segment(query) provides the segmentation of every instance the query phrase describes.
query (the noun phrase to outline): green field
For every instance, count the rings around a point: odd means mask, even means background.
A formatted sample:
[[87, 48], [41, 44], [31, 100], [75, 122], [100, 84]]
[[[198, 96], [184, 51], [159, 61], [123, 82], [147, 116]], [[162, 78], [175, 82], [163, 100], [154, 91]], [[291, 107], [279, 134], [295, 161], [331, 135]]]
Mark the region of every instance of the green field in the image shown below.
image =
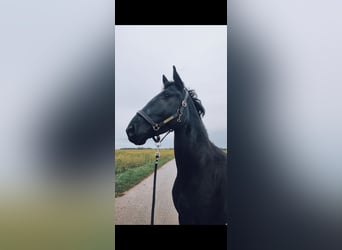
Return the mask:
[[[155, 155], [155, 149], [119, 149], [115, 151], [115, 197], [122, 195], [124, 192], [137, 184], [152, 173], [154, 169]], [[158, 167], [160, 167], [167, 162], [174, 158], [174, 153], [173, 149], [160, 149], [160, 157]]]

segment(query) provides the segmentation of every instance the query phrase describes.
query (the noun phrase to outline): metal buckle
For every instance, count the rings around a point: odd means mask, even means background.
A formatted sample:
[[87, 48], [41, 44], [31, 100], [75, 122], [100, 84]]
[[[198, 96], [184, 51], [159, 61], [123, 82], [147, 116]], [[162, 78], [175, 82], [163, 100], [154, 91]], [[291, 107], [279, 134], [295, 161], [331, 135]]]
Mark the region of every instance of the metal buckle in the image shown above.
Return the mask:
[[182, 101], [182, 106], [185, 107], [187, 106], [187, 104], [185, 100]]
[[152, 126], [155, 131], [158, 131], [160, 128], [159, 124], [155, 124]]
[[151, 138], [155, 141], [156, 145], [160, 142], [160, 136], [158, 135], [156, 136], [154, 136]]

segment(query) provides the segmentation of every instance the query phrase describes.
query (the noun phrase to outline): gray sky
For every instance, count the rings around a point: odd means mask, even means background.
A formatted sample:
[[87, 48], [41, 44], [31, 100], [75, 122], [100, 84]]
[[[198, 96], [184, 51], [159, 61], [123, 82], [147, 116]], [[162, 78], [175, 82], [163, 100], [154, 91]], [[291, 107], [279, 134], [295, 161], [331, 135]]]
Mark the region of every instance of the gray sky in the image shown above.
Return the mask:
[[[217, 146], [226, 147], [227, 105], [227, 26], [115, 26], [115, 148], [137, 147], [128, 141], [125, 130], [132, 117], [153, 97], [162, 90], [162, 74], [166, 74], [167, 79], [172, 80], [172, 65], [175, 65], [180, 76], [183, 80], [187, 88], [194, 89], [206, 110], [203, 120], [210, 138]], [[173, 135], [169, 135], [162, 143], [162, 147], [173, 147]], [[153, 140], [148, 140], [144, 147], [154, 147]]]

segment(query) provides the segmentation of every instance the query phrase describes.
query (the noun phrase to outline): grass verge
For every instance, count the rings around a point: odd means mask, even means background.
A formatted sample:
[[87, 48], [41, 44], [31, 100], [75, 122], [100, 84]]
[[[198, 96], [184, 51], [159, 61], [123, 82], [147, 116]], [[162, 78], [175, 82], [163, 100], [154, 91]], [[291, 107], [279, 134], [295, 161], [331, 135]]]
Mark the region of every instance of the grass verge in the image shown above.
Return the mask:
[[[139, 183], [148, 176], [154, 171], [154, 161], [150, 160], [146, 162], [148, 163], [138, 162], [128, 168], [126, 166], [125, 168], [117, 166], [115, 180], [115, 197], [121, 196], [123, 193]], [[173, 150], [161, 150], [161, 157], [159, 161], [158, 168], [162, 166], [167, 162], [174, 158]], [[129, 162], [135, 157], [145, 159], [140, 155], [146, 154], [151, 155], [152, 158], [154, 158], [154, 152], [150, 150], [134, 150], [134, 155], [131, 155]], [[116, 162], [118, 162], [118, 165], [123, 163], [122, 158], [119, 154], [128, 154], [122, 150], [116, 150]], [[128, 162], [128, 159], [124, 161], [124, 162]]]

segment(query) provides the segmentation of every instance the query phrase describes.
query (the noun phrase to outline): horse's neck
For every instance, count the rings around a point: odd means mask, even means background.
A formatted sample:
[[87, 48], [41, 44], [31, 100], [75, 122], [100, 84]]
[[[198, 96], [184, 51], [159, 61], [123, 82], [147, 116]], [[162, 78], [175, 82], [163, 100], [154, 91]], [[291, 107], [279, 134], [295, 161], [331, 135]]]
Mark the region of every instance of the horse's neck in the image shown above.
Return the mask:
[[[189, 168], [192, 166], [196, 167], [198, 164], [195, 163], [199, 161], [199, 154], [205, 152], [210, 143], [207, 132], [201, 119], [197, 114], [197, 110], [193, 106], [190, 111], [189, 110], [190, 114], [187, 120], [185, 120], [183, 126], [175, 131], [174, 144], [175, 155], [177, 164], [177, 168], [181, 168], [184, 169], [185, 167]], [[190, 161], [193, 164], [189, 164]]]

